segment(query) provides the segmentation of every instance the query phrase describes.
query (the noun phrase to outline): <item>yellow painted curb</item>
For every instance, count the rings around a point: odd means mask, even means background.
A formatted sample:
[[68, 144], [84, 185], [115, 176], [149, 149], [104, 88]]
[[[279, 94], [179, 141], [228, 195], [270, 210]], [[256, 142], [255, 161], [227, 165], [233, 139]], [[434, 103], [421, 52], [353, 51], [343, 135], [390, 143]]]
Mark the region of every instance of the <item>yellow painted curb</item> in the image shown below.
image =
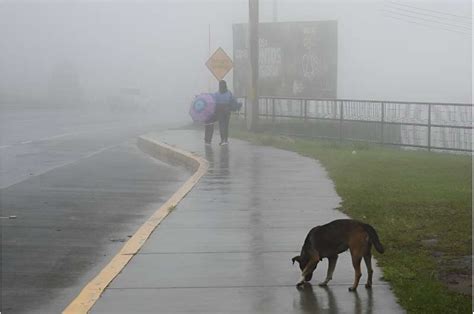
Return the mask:
[[193, 175], [146, 221], [124, 245], [117, 255], [101, 270], [99, 274], [86, 285], [79, 294], [66, 308], [63, 312], [64, 314], [79, 313], [88, 313], [103, 292], [110, 283], [124, 268], [127, 264], [140, 249], [151, 234], [160, 223], [197, 183], [202, 176], [207, 172], [208, 166], [208, 162], [204, 159], [196, 155], [169, 145], [159, 142], [147, 136], [141, 136], [138, 140], [138, 146], [147, 153], [158, 159], [171, 163], [184, 165], [189, 169], [195, 171]]

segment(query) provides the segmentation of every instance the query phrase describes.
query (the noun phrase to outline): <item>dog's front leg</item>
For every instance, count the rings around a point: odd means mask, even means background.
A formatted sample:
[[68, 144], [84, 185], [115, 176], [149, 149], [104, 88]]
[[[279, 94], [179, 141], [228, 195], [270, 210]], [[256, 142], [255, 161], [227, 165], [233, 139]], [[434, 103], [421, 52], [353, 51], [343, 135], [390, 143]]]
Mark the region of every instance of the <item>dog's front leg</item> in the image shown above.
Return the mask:
[[328, 282], [333, 279], [332, 278], [333, 272], [334, 272], [338, 257], [338, 255], [333, 256], [329, 257], [328, 258], [328, 262], [329, 262], [327, 274], [325, 281], [319, 284], [321, 286], [327, 286]]
[[313, 272], [315, 269], [319, 261], [314, 259], [312, 260], [310, 260], [304, 269], [303, 269], [300, 281], [297, 283], [297, 287], [301, 286], [302, 285], [306, 282], [306, 276]]
[[305, 284], [305, 278], [303, 277], [301, 277], [300, 281], [295, 285], [298, 287], [299, 287]]

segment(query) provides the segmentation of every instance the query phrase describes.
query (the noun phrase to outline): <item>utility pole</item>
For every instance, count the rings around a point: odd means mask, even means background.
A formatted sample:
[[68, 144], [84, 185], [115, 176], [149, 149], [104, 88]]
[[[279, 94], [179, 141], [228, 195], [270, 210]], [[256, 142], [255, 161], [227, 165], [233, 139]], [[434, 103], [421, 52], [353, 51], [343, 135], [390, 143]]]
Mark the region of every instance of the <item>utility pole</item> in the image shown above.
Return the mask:
[[259, 13], [259, 0], [249, 0], [249, 49], [250, 71], [250, 85], [248, 89], [247, 108], [247, 130], [256, 131], [257, 127], [259, 110], [258, 105], [258, 85], [259, 47], [258, 43], [259, 39], [258, 33]]
[[273, 0], [273, 22], [277, 22], [278, 18], [278, 13], [277, 0]]

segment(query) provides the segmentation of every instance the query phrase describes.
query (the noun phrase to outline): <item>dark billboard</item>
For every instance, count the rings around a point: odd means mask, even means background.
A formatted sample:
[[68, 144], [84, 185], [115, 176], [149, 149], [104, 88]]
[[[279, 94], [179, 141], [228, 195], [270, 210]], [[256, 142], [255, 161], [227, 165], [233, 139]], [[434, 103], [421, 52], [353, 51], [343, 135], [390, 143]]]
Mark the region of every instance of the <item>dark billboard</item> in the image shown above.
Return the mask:
[[[259, 23], [259, 96], [288, 97], [323, 98], [337, 98], [337, 21], [317, 21], [315, 22], [293, 22]], [[247, 24], [233, 24], [233, 55], [234, 65], [233, 80], [234, 95], [242, 97], [246, 96], [249, 82], [248, 35]]]

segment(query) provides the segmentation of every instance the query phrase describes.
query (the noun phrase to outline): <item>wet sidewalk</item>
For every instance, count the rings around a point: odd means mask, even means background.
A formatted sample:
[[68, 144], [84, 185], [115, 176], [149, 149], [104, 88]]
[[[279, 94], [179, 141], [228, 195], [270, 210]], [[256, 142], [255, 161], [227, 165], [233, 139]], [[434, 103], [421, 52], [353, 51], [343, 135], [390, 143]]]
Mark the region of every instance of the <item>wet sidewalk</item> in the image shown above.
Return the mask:
[[299, 266], [291, 264], [291, 257], [298, 255], [305, 237], [310, 228], [346, 216], [336, 210], [340, 200], [325, 171], [317, 161], [289, 152], [268, 147], [263, 147], [232, 139], [229, 146], [204, 146], [201, 132], [182, 130], [155, 134], [158, 140], [206, 157], [210, 164], [208, 172], [178, 206], [157, 228], [140, 251], [110, 285], [92, 309], [92, 313], [351, 313], [398, 313], [403, 311], [397, 303], [387, 283], [380, 280], [381, 271], [375, 266], [373, 290], [365, 290], [366, 270], [363, 264], [363, 276], [357, 292], [352, 293], [347, 290], [353, 281], [354, 274], [349, 252], [340, 255], [333, 278], [326, 289], [316, 285], [326, 277], [327, 259], [320, 263], [311, 281], [313, 285], [301, 290], [296, 289], [295, 285], [300, 277]]

